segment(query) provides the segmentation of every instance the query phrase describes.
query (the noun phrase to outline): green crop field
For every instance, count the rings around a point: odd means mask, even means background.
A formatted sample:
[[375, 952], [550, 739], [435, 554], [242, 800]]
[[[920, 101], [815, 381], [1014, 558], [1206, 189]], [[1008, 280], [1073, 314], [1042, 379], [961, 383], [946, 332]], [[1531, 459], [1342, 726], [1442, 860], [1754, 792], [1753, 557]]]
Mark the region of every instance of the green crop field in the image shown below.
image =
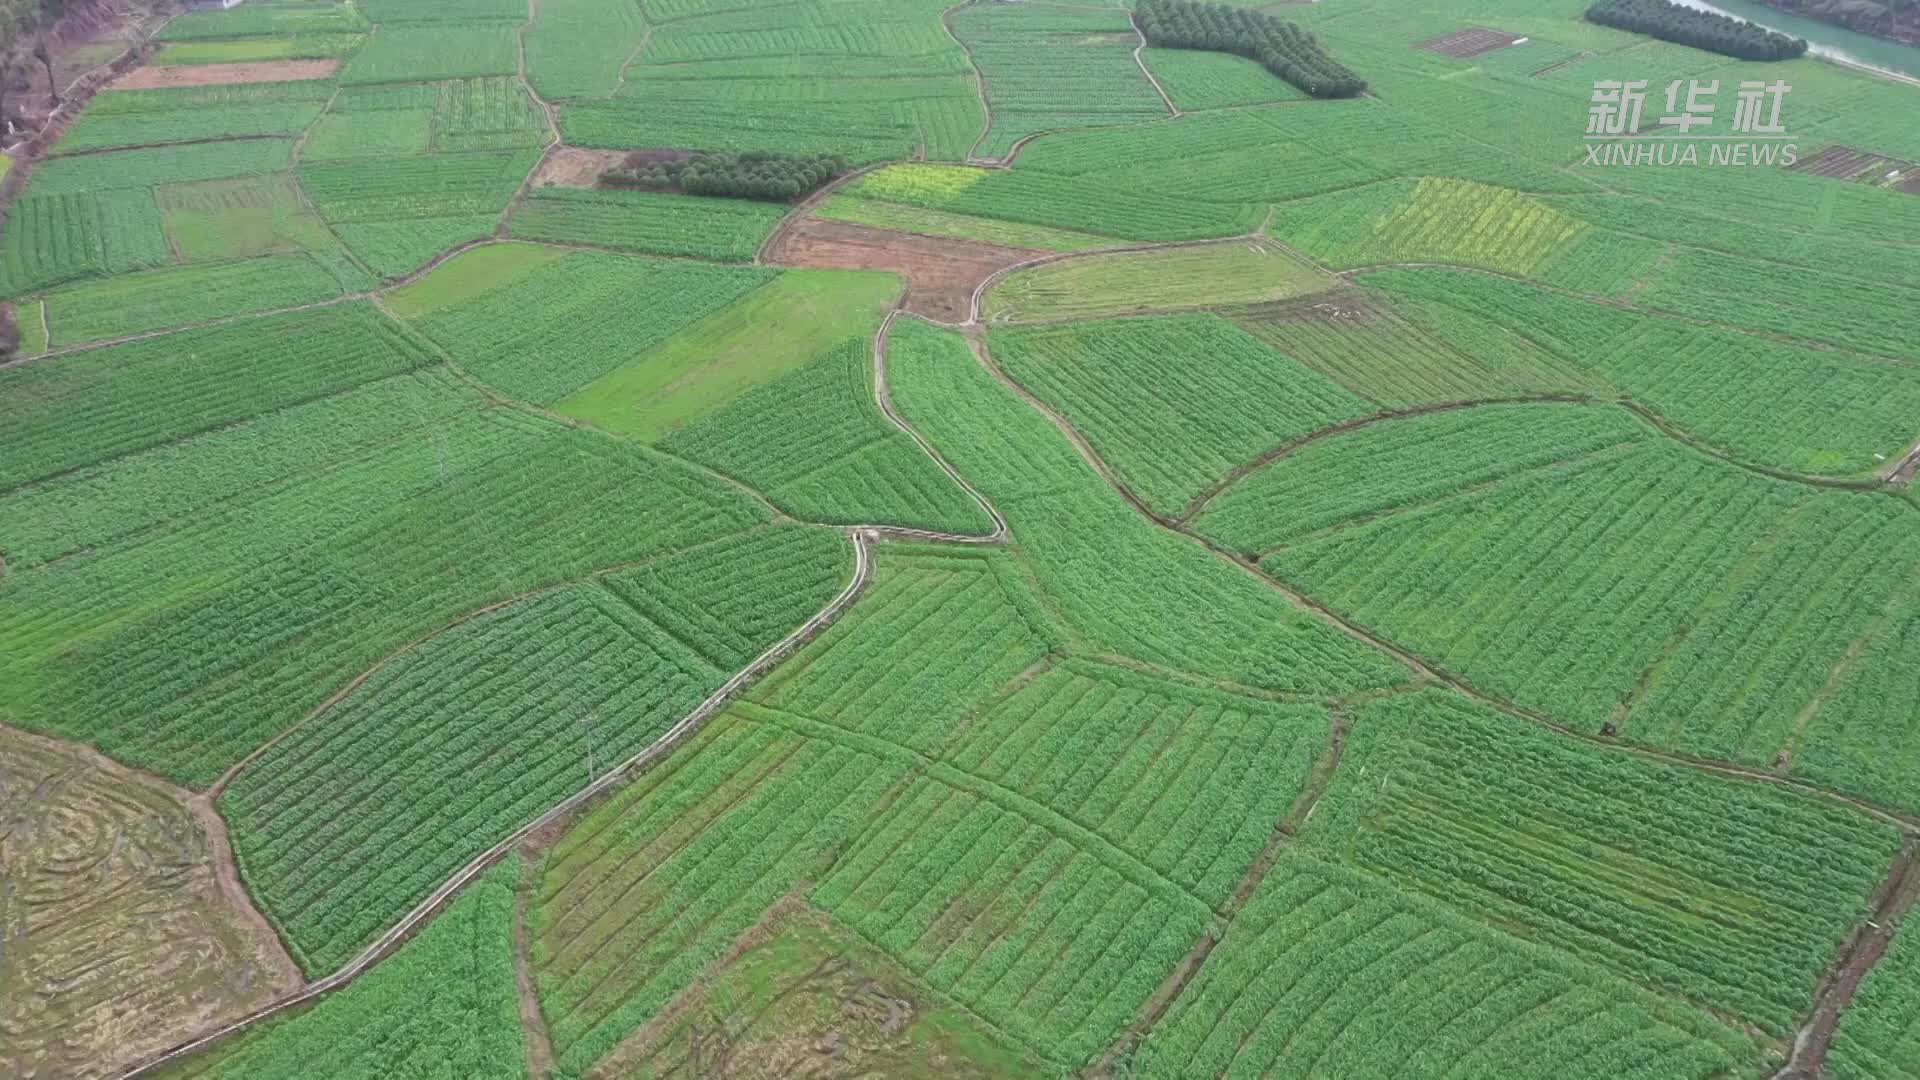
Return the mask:
[[1093, 11], [1038, 3], [1014, 5], [969, 5], [949, 16], [949, 25], [978, 68], [991, 124], [969, 156], [987, 159], [1005, 158], [1022, 138], [1050, 130], [1105, 125], [1167, 116], [1166, 106], [1131, 56], [1138, 42], [1124, 10]]
[[1060, 261], [1020, 270], [996, 282], [986, 297], [985, 317], [992, 323], [1081, 319], [1237, 303], [1261, 303], [1318, 291], [1332, 284], [1325, 275], [1289, 254], [1257, 239], [1152, 251], [1119, 253], [1093, 258]]
[[0, 953], [28, 941], [26, 968], [0, 968], [0, 1075], [328, 1079], [777, 1077], [1920, 1080], [1920, 135], [1920, 58], [1902, 2], [1734, 4], [1812, 48], [1643, 0], [1318, 0], [757, 0], [245, 0], [230, 9], [21, 0], [0, 19], [8, 150], [0, 186], [0, 738], [87, 774], [0, 776]]

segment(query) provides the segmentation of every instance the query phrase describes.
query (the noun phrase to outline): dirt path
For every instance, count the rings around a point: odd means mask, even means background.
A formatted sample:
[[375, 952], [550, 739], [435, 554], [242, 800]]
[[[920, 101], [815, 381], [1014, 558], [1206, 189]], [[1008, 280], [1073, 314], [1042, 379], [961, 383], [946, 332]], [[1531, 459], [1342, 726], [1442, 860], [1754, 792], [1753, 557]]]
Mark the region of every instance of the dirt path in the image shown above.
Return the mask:
[[[934, 451], [930, 444], [895, 411], [887, 388], [885, 354], [887, 332], [900, 311], [896, 308], [883, 322], [874, 337], [874, 393], [877, 406], [984, 509], [996, 526], [987, 536], [967, 536], [882, 525], [848, 527], [840, 530], [854, 542], [855, 572], [843, 591], [804, 623], [753, 660], [654, 742], [473, 859], [354, 959], [334, 973], [230, 1023], [217, 1027], [152, 1057], [125, 1073], [126, 1077], [147, 1075], [263, 1020], [301, 1006], [353, 980], [400, 945], [468, 883], [530, 837], [551, 834], [562, 828], [575, 812], [661, 758], [696, 733], [733, 698], [840, 618], [872, 581], [873, 545], [887, 540], [932, 541], [962, 544], [1001, 544], [1009, 536], [1005, 520], [991, 504]], [[368, 676], [371, 670], [330, 699], [337, 702]], [[198, 797], [212, 814], [211, 795]]]
[[617, 76], [614, 88], [604, 98], [611, 101], [624, 87], [629, 69], [640, 59], [650, 41], [655, 27], [650, 23], [644, 30], [640, 41], [623, 62]]
[[1439, 402], [1382, 411], [1324, 427], [1280, 444], [1234, 468], [1214, 484], [1191, 500], [1173, 520], [1182, 524], [1188, 523], [1220, 495], [1254, 472], [1312, 443], [1380, 423], [1435, 413], [1506, 404], [1590, 404], [1593, 399], [1581, 394], [1542, 394]]
[[1879, 475], [1889, 486], [1906, 487], [1911, 485], [1917, 471], [1920, 471], [1920, 441], [1916, 441], [1903, 455], [1881, 471]]
[[566, 588], [741, 537], [765, 527], [759, 526], [740, 533], [735, 533], [687, 547], [596, 569], [584, 575], [531, 589], [484, 605], [461, 614], [379, 658], [292, 724], [281, 730], [229, 767], [201, 796], [212, 802], [217, 799], [236, 776], [290, 736], [331, 710], [392, 663], [406, 657], [431, 641], [476, 619]]
[[513, 925], [513, 947], [516, 986], [522, 1030], [525, 1036], [527, 1060], [531, 1080], [546, 1080], [552, 1073], [554, 1058], [550, 1035], [538, 998], [531, 970], [529, 934], [527, 924], [528, 907], [533, 891], [537, 887], [538, 861], [529, 847], [523, 847], [519, 879], [517, 883]]
[[1774, 1075], [1774, 1080], [1811, 1080], [1822, 1075], [1825, 1059], [1841, 1017], [1857, 991], [1860, 982], [1885, 953], [1901, 920], [1920, 897], [1920, 838], [1909, 835], [1897, 853], [1882, 884], [1870, 901], [1870, 912], [1853, 928], [1816, 986], [1812, 1014], [1796, 1033], [1787, 1063]]
[[478, 855], [342, 968], [231, 1023], [223, 1024], [149, 1058], [126, 1072], [124, 1077], [146, 1076], [263, 1020], [301, 1006], [347, 984], [399, 946], [451, 900], [459, 890], [497, 863], [533, 833], [555, 827], [582, 807], [660, 759], [704, 727], [736, 695], [839, 618], [864, 591], [871, 579], [873, 534], [852, 529], [856, 559], [853, 577], [840, 594], [795, 630], [753, 660], [654, 742]]
[[1329, 626], [1396, 659], [1430, 684], [1443, 685], [1499, 711], [1531, 722], [1565, 736], [1648, 760], [1741, 780], [1769, 784], [1857, 810], [1901, 829], [1911, 835], [1920, 835], [1920, 817], [1812, 783], [1753, 768], [1632, 745], [1570, 727], [1539, 712], [1481, 690], [1460, 675], [1434, 665], [1269, 574], [1252, 561], [1227, 550], [1185, 526], [1149, 509], [1113, 472], [1067, 420], [997, 367], [988, 351], [979, 327], [966, 328], [977, 359], [1004, 385], [1055, 425], [1096, 472], [1137, 512], [1155, 524], [1201, 545], [1216, 557], [1235, 566], [1280, 593], [1300, 609], [1326, 622]]
[[261, 955], [271, 963], [275, 973], [274, 985], [276, 993], [291, 991], [305, 985], [305, 976], [293, 959], [278, 931], [255, 904], [240, 877], [231, 844], [228, 825], [214, 807], [210, 796], [197, 794], [186, 799], [186, 805], [206, 835], [209, 855], [216, 885], [223, 901], [258, 944]]
[[801, 199], [762, 241], [753, 261], [755, 265], [766, 265], [769, 254], [782, 242], [787, 231], [807, 218], [811, 211], [823, 203], [835, 193], [869, 173], [899, 162], [884, 162], [865, 166], [843, 174]]
[[1351, 719], [1345, 707], [1331, 707], [1328, 746], [1314, 765], [1305, 785], [1287, 814], [1274, 828], [1272, 835], [1238, 881], [1221, 913], [1222, 925], [1202, 933], [1194, 945], [1143, 1004], [1131, 1025], [1121, 1033], [1087, 1072], [1090, 1077], [1108, 1078], [1115, 1075], [1115, 1067], [1140, 1041], [1146, 1039], [1189, 984], [1277, 860], [1286, 845], [1311, 816], [1332, 779], [1342, 757]]
[[888, 332], [901, 311], [897, 307], [885, 319], [875, 335], [873, 346], [873, 380], [875, 400], [884, 416], [908, 436], [959, 486], [980, 506], [994, 524], [993, 532], [984, 537], [956, 537], [913, 530], [888, 529], [892, 535], [908, 535], [918, 538], [948, 539], [955, 542], [975, 544], [1002, 544], [1010, 535], [1008, 525], [996, 507], [942, 457], [928, 441], [899, 415], [891, 400], [887, 378], [886, 349]]
[[1170, 118], [1178, 118], [1184, 114], [1172, 101], [1165, 89], [1147, 67], [1144, 62], [1142, 54], [1148, 43], [1144, 33], [1140, 28], [1134, 14], [1130, 10], [1129, 21], [1134, 33], [1139, 39], [1139, 45], [1133, 50], [1133, 59], [1141, 73], [1157, 92], [1170, 114]]
[[940, 16], [941, 25], [947, 34], [965, 54], [972, 72], [976, 96], [982, 107], [985, 123], [980, 133], [970, 145], [966, 153], [966, 159], [970, 164], [977, 161], [976, 152], [992, 129], [994, 121], [992, 107], [985, 90], [985, 77], [970, 46], [958, 36], [951, 24], [951, 13], [971, 4], [974, 0], [961, 0], [961, 2], [943, 10]]
[[524, 202], [535, 181], [563, 141], [558, 121], [556, 107], [541, 96], [529, 80], [526, 53], [526, 35], [537, 23], [539, 16], [539, 0], [528, 0], [528, 16], [526, 22], [515, 29], [516, 71], [515, 76], [531, 99], [540, 107], [549, 131], [549, 139], [542, 149], [541, 156], [530, 169], [496, 220], [494, 231], [495, 237], [506, 237], [510, 219]]

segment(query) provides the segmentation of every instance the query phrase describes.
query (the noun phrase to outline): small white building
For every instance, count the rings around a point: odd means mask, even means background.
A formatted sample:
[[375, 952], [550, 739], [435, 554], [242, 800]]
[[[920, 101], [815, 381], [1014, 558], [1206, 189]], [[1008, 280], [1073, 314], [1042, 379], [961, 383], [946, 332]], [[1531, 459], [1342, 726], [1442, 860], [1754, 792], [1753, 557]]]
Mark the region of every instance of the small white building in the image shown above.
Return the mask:
[[238, 6], [244, 0], [187, 0], [186, 7], [190, 10], [224, 10]]

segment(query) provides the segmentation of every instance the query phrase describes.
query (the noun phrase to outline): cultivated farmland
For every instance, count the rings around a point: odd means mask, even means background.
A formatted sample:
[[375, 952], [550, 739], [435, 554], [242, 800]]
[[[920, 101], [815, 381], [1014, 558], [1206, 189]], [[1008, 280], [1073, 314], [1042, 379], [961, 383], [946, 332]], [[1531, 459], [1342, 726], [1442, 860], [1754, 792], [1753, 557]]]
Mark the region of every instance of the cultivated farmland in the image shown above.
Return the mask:
[[1920, 283], [1914, 48], [1783, 11], [1810, 49], [1658, 2], [1329, 0], [1286, 5], [1143, 0], [259, 0], [122, 22], [116, 6], [23, 0], [0, 83], [0, 951], [0, 1072], [23, 1076], [297, 1078], [1227, 1077], [1920, 1080], [1920, 678]]

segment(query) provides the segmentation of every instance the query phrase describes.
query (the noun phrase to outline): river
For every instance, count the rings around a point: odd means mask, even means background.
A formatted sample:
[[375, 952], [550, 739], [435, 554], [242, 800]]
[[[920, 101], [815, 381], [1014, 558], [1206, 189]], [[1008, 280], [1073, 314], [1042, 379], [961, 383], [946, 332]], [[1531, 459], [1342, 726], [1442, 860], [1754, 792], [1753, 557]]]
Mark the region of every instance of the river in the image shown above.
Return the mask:
[[1784, 12], [1753, 0], [1673, 0], [1685, 6], [1721, 13], [1807, 40], [1811, 53], [1844, 63], [1886, 71], [1920, 80], [1920, 48], [1860, 33], [1834, 24]]

